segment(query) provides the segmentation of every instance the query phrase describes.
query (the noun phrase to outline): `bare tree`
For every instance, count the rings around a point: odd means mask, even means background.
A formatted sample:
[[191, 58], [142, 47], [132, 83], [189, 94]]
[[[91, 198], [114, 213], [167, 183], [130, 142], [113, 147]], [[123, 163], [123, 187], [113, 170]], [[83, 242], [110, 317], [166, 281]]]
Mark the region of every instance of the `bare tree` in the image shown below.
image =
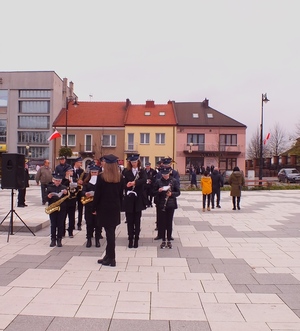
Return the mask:
[[254, 134], [253, 134], [247, 147], [247, 158], [250, 159], [256, 159], [260, 157], [260, 137], [259, 130], [258, 128]]
[[288, 141], [287, 136], [284, 130], [280, 125], [279, 123], [276, 123], [271, 131], [269, 140], [266, 142], [265, 146], [267, 146], [267, 150], [270, 157], [275, 156], [277, 156], [286, 151], [287, 147], [287, 143]]
[[295, 133], [296, 137], [293, 138], [296, 139], [300, 137], [300, 120], [296, 125], [296, 132]]

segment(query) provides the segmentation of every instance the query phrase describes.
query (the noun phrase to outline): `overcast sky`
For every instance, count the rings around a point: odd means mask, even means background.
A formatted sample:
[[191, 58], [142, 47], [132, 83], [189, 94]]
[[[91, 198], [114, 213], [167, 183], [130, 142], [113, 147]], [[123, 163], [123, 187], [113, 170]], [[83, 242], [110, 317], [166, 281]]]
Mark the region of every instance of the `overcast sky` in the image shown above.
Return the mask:
[[289, 136], [295, 132], [295, 123], [300, 122], [300, 37], [300, 0], [153, 0], [149, 1], [137, 0], [105, 0], [53, 0], [49, 1], [33, 0], [11, 0], [1, 3], [1, 42], [0, 71], [14, 71], [18, 70], [43, 71], [53, 70], [61, 77], [74, 82], [75, 92], [80, 100], [105, 101], [122, 101], [128, 98], [136, 104], [151, 100], [161, 104], [173, 99], [178, 102], [201, 101], [207, 98], [211, 107], [247, 125], [247, 136], [248, 142], [259, 127], [261, 114], [261, 93], [267, 93], [270, 102], [264, 106], [264, 137], [278, 122]]

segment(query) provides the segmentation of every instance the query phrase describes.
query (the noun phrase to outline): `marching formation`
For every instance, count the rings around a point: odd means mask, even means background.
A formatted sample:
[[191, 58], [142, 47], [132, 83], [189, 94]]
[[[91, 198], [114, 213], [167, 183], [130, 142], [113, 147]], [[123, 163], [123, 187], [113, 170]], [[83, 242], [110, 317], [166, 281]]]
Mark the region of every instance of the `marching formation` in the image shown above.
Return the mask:
[[138, 248], [141, 229], [142, 211], [155, 205], [157, 214], [156, 223], [157, 236], [154, 240], [161, 240], [160, 248], [172, 248], [172, 233], [174, 212], [177, 207], [177, 198], [180, 194], [180, 178], [178, 172], [172, 169], [172, 158], [162, 158], [155, 169], [151, 168], [151, 163], [147, 162], [143, 168], [139, 154], [132, 154], [127, 159], [127, 166], [122, 168], [119, 166], [118, 159], [115, 155], [110, 154], [101, 157], [99, 166], [92, 161], [84, 171], [82, 167], [82, 158], [77, 158], [72, 166], [66, 162], [66, 158], [62, 156], [58, 158], [59, 164], [55, 167], [55, 171], [51, 173], [48, 159], [38, 171], [36, 179], [37, 184], [41, 183], [42, 204], [47, 204], [45, 211], [50, 217], [51, 238], [50, 247], [62, 247], [62, 238], [67, 235], [73, 239], [75, 226], [75, 213], [78, 212], [77, 229], [81, 232], [83, 215], [86, 223], [86, 247], [90, 248], [93, 244], [93, 237], [96, 247], [100, 247], [100, 239], [103, 239], [102, 230], [104, 228], [107, 242], [105, 256], [97, 263], [108, 266], [116, 267], [115, 240], [115, 231], [121, 220], [121, 211], [125, 212], [128, 237], [128, 248]]

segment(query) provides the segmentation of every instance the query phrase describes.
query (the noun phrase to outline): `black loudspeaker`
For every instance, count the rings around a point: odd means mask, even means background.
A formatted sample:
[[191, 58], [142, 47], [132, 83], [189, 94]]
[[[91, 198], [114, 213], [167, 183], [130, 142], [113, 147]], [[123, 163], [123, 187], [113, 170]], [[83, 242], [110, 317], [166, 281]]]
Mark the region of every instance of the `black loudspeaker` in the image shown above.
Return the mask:
[[2, 170], [1, 189], [20, 189], [25, 188], [25, 154], [9, 153], [2, 153]]

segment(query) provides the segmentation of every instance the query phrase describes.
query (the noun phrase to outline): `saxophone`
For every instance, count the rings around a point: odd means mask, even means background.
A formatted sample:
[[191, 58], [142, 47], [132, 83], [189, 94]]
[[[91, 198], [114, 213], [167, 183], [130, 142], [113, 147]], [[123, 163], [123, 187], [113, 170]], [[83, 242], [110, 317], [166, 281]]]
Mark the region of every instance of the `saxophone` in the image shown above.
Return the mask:
[[81, 203], [84, 205], [90, 202], [92, 202], [94, 197], [92, 196], [89, 197], [83, 196], [81, 198]]
[[70, 194], [70, 192], [68, 189], [68, 194], [62, 198], [51, 204], [47, 207], [45, 209], [45, 213], [47, 214], [51, 214], [56, 211], [60, 211], [60, 207], [61, 203], [65, 201], [65, 200], [69, 198]]
[[[83, 185], [81, 184], [77, 184], [78, 190], [76, 194], [77, 195], [79, 191], [82, 191], [83, 187]], [[86, 171], [83, 171], [77, 181], [78, 183], [78, 180], [83, 180], [83, 179], [85, 172]]]

